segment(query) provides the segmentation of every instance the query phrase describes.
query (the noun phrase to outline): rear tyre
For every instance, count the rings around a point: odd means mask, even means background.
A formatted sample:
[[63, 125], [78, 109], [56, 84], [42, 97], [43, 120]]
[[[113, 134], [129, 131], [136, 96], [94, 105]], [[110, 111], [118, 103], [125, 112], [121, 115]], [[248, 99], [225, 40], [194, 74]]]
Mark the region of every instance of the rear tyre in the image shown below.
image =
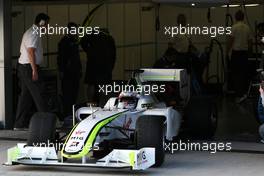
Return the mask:
[[27, 141], [27, 145], [32, 146], [40, 146], [44, 144], [47, 146], [47, 144], [51, 144], [55, 142], [56, 121], [56, 115], [51, 113], [43, 112], [37, 112], [32, 116], [29, 127], [29, 137]]
[[164, 128], [164, 122], [163, 117], [157, 116], [140, 116], [136, 123], [136, 141], [137, 149], [140, 149], [144, 147], [154, 147], [155, 149], [155, 165], [153, 166], [157, 167], [162, 165], [164, 161], [165, 153], [163, 146], [164, 138], [164, 132], [163, 134]]
[[193, 97], [190, 101], [186, 109], [187, 122], [190, 134], [192, 137], [202, 139], [209, 139], [213, 137], [215, 133], [217, 126], [217, 107], [215, 103], [208, 97]]

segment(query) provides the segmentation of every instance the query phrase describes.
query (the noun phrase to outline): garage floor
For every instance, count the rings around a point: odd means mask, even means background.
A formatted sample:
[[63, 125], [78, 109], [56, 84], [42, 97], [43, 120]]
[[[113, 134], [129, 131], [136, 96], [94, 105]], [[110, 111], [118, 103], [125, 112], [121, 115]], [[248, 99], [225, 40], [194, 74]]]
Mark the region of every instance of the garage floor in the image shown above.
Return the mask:
[[[139, 172], [135, 172], [124, 170], [105, 170], [77, 168], [60, 168], [48, 167], [48, 169], [39, 167], [17, 166], [12, 167], [0, 166], [0, 175], [11, 176], [24, 175], [31, 176], [36, 175], [41, 176], [78, 175], [175, 175], [179, 176], [184, 175], [196, 176], [205, 175], [225, 176], [238, 175], [242, 176], [255, 175], [253, 176], [263, 175], [264, 149], [264, 144], [259, 143], [258, 129], [258, 125], [253, 115], [253, 109], [249, 100], [240, 105], [235, 104], [232, 98], [219, 100], [219, 118], [218, 127], [215, 140], [222, 142], [232, 142], [232, 152], [218, 152], [215, 154], [210, 154], [209, 152], [187, 151], [179, 152], [172, 154], [167, 154], [164, 165], [160, 168], [152, 168], [146, 171]], [[6, 160], [6, 152], [7, 148], [11, 147], [17, 143], [19, 139], [25, 139], [27, 135], [27, 132], [22, 132], [0, 131], [0, 163], [4, 163]]]
[[[186, 152], [180, 152], [172, 154], [167, 154], [165, 162], [162, 168], [150, 168], [149, 170], [137, 172], [134, 172], [126, 170], [111, 170], [84, 168], [70, 168], [40, 167], [18, 166], [0, 166], [0, 175], [3, 176], [55, 176], [80, 175], [158, 175], [197, 176], [213, 176], [229, 176], [233, 175], [248, 176], [250, 175], [259, 176], [263, 175], [263, 165], [264, 159], [263, 154], [230, 153], [219, 152], [215, 154], [211, 154], [207, 152], [195, 152], [190, 151]], [[16, 142], [1, 141], [0, 154], [0, 163], [5, 162], [6, 156], [6, 149], [11, 146], [15, 145]]]
[[246, 141], [255, 142], [259, 141], [259, 137], [258, 132], [259, 125], [256, 120], [254, 114], [254, 110], [252, 100], [248, 99], [242, 103], [240, 104], [235, 103], [235, 99], [233, 98], [223, 98], [218, 101], [218, 126], [215, 137], [216, 140], [241, 141]]

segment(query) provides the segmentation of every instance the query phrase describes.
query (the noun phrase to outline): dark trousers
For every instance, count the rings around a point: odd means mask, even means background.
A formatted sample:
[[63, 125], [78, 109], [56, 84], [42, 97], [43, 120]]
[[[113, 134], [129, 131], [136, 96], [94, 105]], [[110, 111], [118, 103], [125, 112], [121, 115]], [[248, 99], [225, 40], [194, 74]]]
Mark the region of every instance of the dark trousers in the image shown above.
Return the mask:
[[18, 68], [17, 70], [20, 83], [21, 91], [18, 102], [17, 110], [16, 115], [16, 121], [14, 127], [18, 128], [27, 127], [29, 123], [30, 118], [28, 115], [32, 107], [33, 103], [34, 103], [36, 107], [38, 112], [47, 112], [47, 106], [44, 100], [41, 95], [42, 89], [41, 85], [40, 76], [38, 81], [33, 81], [32, 78], [32, 69], [30, 65], [31, 64], [27, 64], [21, 65], [23, 64], [18, 64]]
[[99, 84], [88, 84], [87, 94], [88, 96], [88, 102], [93, 103], [99, 104], [100, 97], [99, 88]]
[[233, 49], [231, 57], [231, 65], [232, 83], [232, 88], [233, 86], [235, 93], [236, 91], [236, 96], [240, 97], [247, 93], [247, 92], [249, 85], [249, 70], [248, 65], [249, 67], [248, 60], [248, 51], [234, 51]]
[[62, 90], [63, 98], [62, 96], [63, 102], [64, 117], [68, 116], [72, 114], [72, 107], [76, 102], [78, 96], [79, 90], [79, 85], [80, 75], [78, 74], [74, 75], [74, 74], [69, 75], [65, 74], [62, 80]]
[[106, 84], [88, 84], [87, 94], [88, 96], [88, 102], [96, 103], [98, 107], [103, 107], [107, 101], [111, 96], [111, 93], [107, 95], [106, 96], [105, 92], [101, 92], [100, 87], [98, 86], [109, 85], [105, 83]]

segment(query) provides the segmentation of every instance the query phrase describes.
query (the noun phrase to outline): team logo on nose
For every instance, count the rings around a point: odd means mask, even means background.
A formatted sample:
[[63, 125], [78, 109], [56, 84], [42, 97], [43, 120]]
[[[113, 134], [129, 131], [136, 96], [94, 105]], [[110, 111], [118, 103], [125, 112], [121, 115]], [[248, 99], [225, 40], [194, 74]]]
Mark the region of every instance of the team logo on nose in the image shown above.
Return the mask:
[[80, 135], [86, 132], [84, 131], [78, 130], [80, 131], [76, 131], [75, 133], [76, 135]]

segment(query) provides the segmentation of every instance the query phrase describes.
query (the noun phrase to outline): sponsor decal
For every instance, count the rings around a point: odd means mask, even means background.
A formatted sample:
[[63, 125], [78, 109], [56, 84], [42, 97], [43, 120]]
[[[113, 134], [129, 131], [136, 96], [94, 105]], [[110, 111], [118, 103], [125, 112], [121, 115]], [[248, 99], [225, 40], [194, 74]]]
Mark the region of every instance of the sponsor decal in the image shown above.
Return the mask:
[[85, 133], [85, 131], [79, 130], [75, 132], [76, 135], [80, 135], [84, 133]]
[[137, 154], [137, 164], [138, 166], [147, 162], [148, 162], [145, 152], [146, 151], [143, 151]]
[[74, 136], [70, 138], [72, 139], [70, 140], [83, 140], [83, 137]]
[[77, 147], [79, 143], [80, 142], [73, 141], [70, 145], [69, 147]]

